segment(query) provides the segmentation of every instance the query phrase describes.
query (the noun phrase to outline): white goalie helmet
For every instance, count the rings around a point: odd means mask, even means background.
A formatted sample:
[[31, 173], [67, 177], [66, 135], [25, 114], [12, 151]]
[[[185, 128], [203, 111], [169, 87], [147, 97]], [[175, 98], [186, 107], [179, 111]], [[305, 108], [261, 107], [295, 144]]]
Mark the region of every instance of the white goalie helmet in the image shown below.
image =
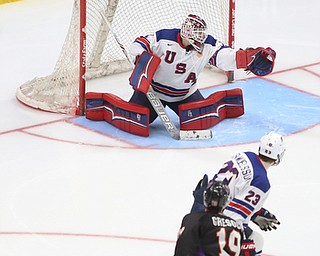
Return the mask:
[[269, 133], [263, 136], [260, 141], [260, 144], [258, 152], [262, 155], [271, 159], [275, 160], [275, 161], [274, 165], [278, 165], [281, 161], [284, 155], [286, 149], [284, 143], [283, 136], [274, 132], [269, 132]]
[[181, 31], [181, 37], [188, 40], [191, 45], [193, 46], [196, 51], [201, 52], [202, 52], [204, 43], [208, 35], [207, 34], [207, 27], [206, 23], [203, 19], [198, 16], [190, 13], [182, 24]]

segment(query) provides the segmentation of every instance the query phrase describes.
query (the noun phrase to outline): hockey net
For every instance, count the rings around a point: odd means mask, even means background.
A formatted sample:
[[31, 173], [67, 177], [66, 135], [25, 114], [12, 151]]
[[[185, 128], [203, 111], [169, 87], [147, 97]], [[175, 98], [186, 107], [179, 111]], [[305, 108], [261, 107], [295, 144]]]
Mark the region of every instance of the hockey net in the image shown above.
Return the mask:
[[34, 108], [52, 112], [84, 115], [84, 95], [86, 90], [85, 86], [86, 80], [127, 71], [132, 68], [105, 23], [106, 18], [112, 26], [112, 30], [118, 37], [126, 50], [137, 36], [146, 35], [162, 28], [179, 28], [186, 16], [191, 13], [201, 16], [207, 23], [209, 33], [222, 42], [233, 47], [234, 41], [234, 0], [162, 0], [158, 1], [150, 0], [75, 0], [69, 29], [59, 57], [52, 74], [45, 77], [36, 78], [21, 85], [17, 90], [16, 95], [19, 101]]

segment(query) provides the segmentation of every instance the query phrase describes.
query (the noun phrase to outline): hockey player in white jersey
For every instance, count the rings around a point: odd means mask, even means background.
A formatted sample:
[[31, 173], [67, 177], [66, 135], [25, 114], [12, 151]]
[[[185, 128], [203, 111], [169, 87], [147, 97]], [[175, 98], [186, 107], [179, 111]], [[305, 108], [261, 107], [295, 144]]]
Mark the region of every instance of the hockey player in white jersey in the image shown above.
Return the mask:
[[[156, 57], [160, 57], [160, 63], [155, 72], [151, 82], [151, 85], [164, 106], [170, 107], [180, 118], [180, 129], [206, 129], [217, 123], [217, 120], [209, 120], [213, 113], [219, 114], [219, 102], [224, 101], [225, 105], [221, 108], [227, 108], [227, 111], [219, 116], [215, 115], [215, 119], [230, 117], [236, 117], [244, 114], [241, 89], [222, 91], [225, 93], [224, 97], [220, 95], [211, 95], [205, 99], [197, 88], [197, 82], [201, 72], [207, 64], [213, 65], [225, 71], [231, 71], [239, 68], [248, 69], [257, 75], [261, 76], [271, 73], [274, 63], [275, 51], [270, 48], [265, 49], [261, 47], [254, 49], [239, 50], [237, 51], [225, 45], [217, 40], [212, 36], [207, 34], [207, 24], [202, 18], [196, 15], [190, 14], [185, 20], [180, 28], [172, 29], [162, 29], [152, 34], [138, 37], [130, 47], [130, 53], [134, 58], [135, 63], [139, 63], [139, 57], [146, 52]], [[148, 107], [150, 110], [150, 123], [153, 122], [157, 115], [145, 95], [147, 88], [136, 88], [129, 102]], [[199, 117], [197, 114], [200, 107], [203, 113], [206, 107], [212, 109]]]
[[231, 71], [237, 69], [244, 69], [250, 71], [258, 76], [263, 76], [272, 72], [276, 54], [273, 49], [260, 47], [235, 50], [223, 44], [207, 33], [207, 24], [202, 18], [193, 14], [189, 14], [180, 28], [162, 29], [150, 34], [137, 37], [130, 47], [129, 52], [132, 57], [135, 67], [129, 79], [134, 91], [128, 103], [116, 96], [109, 93], [96, 93], [90, 92], [86, 93], [86, 117], [91, 120], [104, 120], [122, 130], [141, 136], [149, 136], [149, 126], [158, 116], [146, 95], [150, 86], [161, 101], [164, 107], [168, 106], [179, 116], [180, 124], [180, 130], [206, 130], [226, 118], [235, 118], [244, 114], [244, 108], [242, 90], [238, 88], [215, 92], [205, 98], [197, 88], [197, 82], [200, 74], [206, 65], [209, 64], [225, 71]]
[[[261, 138], [258, 154], [251, 152], [241, 152], [233, 156], [231, 160], [226, 162], [222, 168], [214, 175], [213, 179], [225, 182], [229, 186], [231, 199], [223, 213], [232, 218], [243, 225], [246, 239], [242, 245], [242, 255], [261, 255], [263, 244], [263, 237], [257, 232], [253, 231], [248, 225], [251, 220], [260, 227], [264, 231], [276, 229], [276, 225], [280, 224], [276, 217], [264, 208], [262, 208], [270, 192], [270, 183], [267, 175], [267, 171], [270, 167], [278, 165], [282, 160], [285, 150], [283, 136], [274, 132], [270, 132]], [[193, 193], [195, 200], [191, 212], [202, 212], [204, 209], [203, 202], [203, 192], [207, 186], [208, 182], [208, 176], [204, 175], [203, 179], [199, 181], [198, 185]]]

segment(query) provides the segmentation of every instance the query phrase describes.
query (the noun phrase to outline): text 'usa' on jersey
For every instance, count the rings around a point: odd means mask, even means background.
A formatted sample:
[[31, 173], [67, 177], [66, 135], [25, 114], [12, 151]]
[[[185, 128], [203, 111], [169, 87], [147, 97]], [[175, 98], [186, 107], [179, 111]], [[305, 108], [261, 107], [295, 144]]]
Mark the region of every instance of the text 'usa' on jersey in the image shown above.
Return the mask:
[[203, 52], [199, 53], [194, 50], [186, 48], [182, 43], [180, 35], [180, 29], [164, 29], [158, 31], [154, 34], [143, 37], [139, 37], [135, 40], [135, 44], [140, 47], [140, 51], [132, 46], [131, 54], [136, 54], [144, 50], [149, 51], [161, 58], [161, 62], [153, 78], [152, 85], [154, 89], [157, 93], [160, 99], [170, 102], [178, 102], [188, 97], [196, 91], [196, 83], [201, 72], [208, 63], [216, 63], [211, 59], [216, 57], [217, 53], [223, 46], [220, 42], [219, 44], [211, 35], [206, 39]]

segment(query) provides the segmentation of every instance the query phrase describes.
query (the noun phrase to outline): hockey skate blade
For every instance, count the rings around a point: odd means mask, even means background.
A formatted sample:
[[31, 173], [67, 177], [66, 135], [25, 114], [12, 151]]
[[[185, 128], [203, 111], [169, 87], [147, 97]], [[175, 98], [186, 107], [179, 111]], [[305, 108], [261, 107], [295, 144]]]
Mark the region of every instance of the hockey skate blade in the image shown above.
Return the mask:
[[192, 130], [188, 131], [180, 131], [180, 140], [198, 140], [207, 139], [211, 139], [213, 135], [211, 130]]

